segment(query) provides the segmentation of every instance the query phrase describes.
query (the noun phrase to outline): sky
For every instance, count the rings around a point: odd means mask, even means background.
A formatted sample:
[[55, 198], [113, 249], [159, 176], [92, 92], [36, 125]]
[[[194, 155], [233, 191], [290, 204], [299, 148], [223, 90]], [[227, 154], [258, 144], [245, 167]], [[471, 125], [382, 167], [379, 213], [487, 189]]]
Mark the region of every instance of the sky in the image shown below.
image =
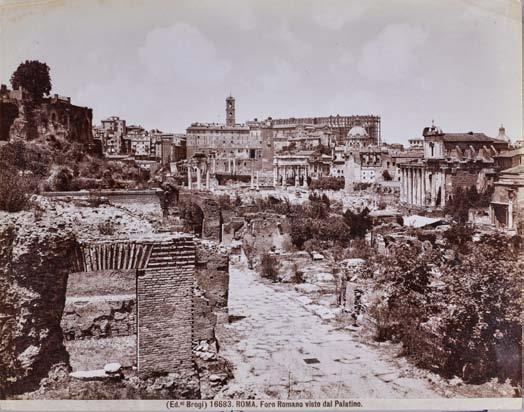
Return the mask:
[[126, 119], [128, 123], [180, 134], [193, 122], [225, 122], [225, 97], [231, 94], [236, 97], [236, 122], [265, 118], [371, 114], [382, 116], [382, 140], [404, 143], [410, 138], [421, 136], [422, 129], [433, 121], [446, 132], [479, 131], [495, 138], [502, 123], [511, 139], [522, 137], [522, 53], [521, 6], [518, 0], [171, 0], [82, 0], [60, 1], [32, 0], [0, 0], [0, 83], [8, 83], [12, 73], [22, 61], [38, 59], [50, 65], [54, 93], [71, 97], [74, 104], [93, 108], [94, 123], [113, 115]]

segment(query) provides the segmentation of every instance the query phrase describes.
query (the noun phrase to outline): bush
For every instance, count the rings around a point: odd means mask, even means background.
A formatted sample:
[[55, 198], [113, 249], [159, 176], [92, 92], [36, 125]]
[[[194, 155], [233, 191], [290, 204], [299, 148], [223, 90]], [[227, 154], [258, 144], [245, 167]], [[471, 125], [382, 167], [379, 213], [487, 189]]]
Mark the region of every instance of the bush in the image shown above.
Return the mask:
[[114, 235], [116, 230], [115, 224], [110, 220], [106, 221], [98, 224], [98, 228], [101, 235]]
[[261, 276], [269, 279], [273, 281], [277, 281], [278, 271], [278, 263], [276, 258], [274, 255], [267, 253], [263, 253], [261, 260]]
[[4, 170], [0, 176], [0, 210], [11, 212], [18, 212], [26, 209], [29, 205], [29, 198], [31, 194], [36, 192], [36, 182], [27, 177], [23, 177], [18, 174], [8, 170]]
[[366, 206], [362, 211], [356, 213], [351, 211], [350, 209], [346, 210], [343, 216], [346, 223], [350, 229], [350, 233], [352, 237], [362, 238], [366, 235], [367, 231], [371, 229], [372, 225], [372, 220], [369, 216], [369, 210]]
[[384, 180], [385, 181], [392, 181], [393, 179], [391, 175], [387, 169], [386, 169], [382, 172], [382, 176]]
[[345, 183], [344, 178], [338, 177], [323, 177], [321, 178], [312, 180], [309, 186], [309, 190], [340, 190], [344, 189]]

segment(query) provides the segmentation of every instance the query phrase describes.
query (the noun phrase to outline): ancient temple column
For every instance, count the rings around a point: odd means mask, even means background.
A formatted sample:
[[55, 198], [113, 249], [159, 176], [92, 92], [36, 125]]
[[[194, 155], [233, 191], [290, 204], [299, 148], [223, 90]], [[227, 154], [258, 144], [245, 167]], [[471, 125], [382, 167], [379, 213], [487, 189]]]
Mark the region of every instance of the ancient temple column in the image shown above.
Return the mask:
[[284, 174], [283, 172], [282, 186], [285, 187], [287, 186], [287, 166], [285, 165], [283, 166], [283, 170]]
[[216, 158], [213, 158], [213, 167], [212, 171], [213, 169], [213, 174], [216, 174]]
[[187, 169], [188, 179], [188, 189], [192, 190], [192, 168], [190, 165]]
[[405, 169], [400, 169], [400, 200], [401, 202], [405, 202], [406, 200], [406, 178]]
[[412, 178], [412, 170], [413, 169], [409, 168], [407, 170], [407, 185], [408, 197], [407, 201], [410, 205], [411, 204], [413, 203], [413, 199], [412, 184], [413, 183]]
[[197, 183], [197, 190], [201, 190], [201, 171], [199, 167], [197, 165], [196, 169]]
[[210, 172], [208, 168], [206, 171], [206, 189], [209, 190], [210, 190]]
[[256, 171], [256, 190], [259, 190], [259, 171]]
[[274, 173], [273, 180], [273, 185], [276, 187], [278, 185], [279, 181], [279, 169], [277, 165], [274, 165], [273, 168], [273, 175]]
[[512, 230], [513, 228], [513, 200], [509, 200], [508, 205], [507, 214], [508, 212], [507, 221], [507, 228], [508, 230]]
[[254, 172], [252, 168], [250, 178], [250, 189], [254, 189]]
[[444, 171], [441, 174], [441, 207], [444, 208], [446, 204], [446, 175]]
[[307, 178], [308, 172], [307, 165], [304, 166], [303, 175], [303, 187], [307, 188], [308, 187]]
[[298, 187], [299, 185], [299, 178], [300, 166], [294, 166], [293, 171], [294, 169], [295, 181], [295, 187]]
[[423, 206], [423, 178], [422, 169], [417, 169], [418, 183], [418, 204], [421, 206]]

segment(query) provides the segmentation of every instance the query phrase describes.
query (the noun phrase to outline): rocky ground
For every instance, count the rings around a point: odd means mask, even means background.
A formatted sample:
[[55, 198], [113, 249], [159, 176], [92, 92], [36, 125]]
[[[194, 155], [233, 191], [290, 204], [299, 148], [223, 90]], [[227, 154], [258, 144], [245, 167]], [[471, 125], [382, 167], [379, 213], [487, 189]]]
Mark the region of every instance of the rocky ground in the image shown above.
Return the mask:
[[492, 397], [513, 396], [511, 386], [490, 382], [483, 385], [465, 385], [458, 379], [447, 381], [432, 373], [415, 368], [404, 358], [398, 356], [399, 346], [387, 344], [371, 344], [363, 340], [358, 331], [345, 330], [341, 324], [337, 309], [329, 305], [326, 299], [317, 300], [304, 296], [303, 290], [292, 284], [280, 284], [261, 279], [257, 273], [248, 269], [244, 261], [230, 267], [229, 311], [231, 323], [224, 326], [217, 333], [221, 346], [221, 353], [234, 367], [234, 378], [215, 398], [278, 398], [285, 399], [314, 398], [425, 398], [456, 397]]

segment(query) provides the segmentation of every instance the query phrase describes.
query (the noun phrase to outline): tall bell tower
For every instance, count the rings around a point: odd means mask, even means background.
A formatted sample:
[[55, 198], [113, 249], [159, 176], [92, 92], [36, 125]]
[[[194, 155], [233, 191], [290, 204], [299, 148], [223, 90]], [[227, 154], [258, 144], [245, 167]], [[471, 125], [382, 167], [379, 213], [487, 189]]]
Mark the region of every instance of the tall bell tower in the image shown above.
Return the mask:
[[235, 98], [230, 95], [230, 96], [226, 98], [226, 126], [232, 127], [235, 126]]

